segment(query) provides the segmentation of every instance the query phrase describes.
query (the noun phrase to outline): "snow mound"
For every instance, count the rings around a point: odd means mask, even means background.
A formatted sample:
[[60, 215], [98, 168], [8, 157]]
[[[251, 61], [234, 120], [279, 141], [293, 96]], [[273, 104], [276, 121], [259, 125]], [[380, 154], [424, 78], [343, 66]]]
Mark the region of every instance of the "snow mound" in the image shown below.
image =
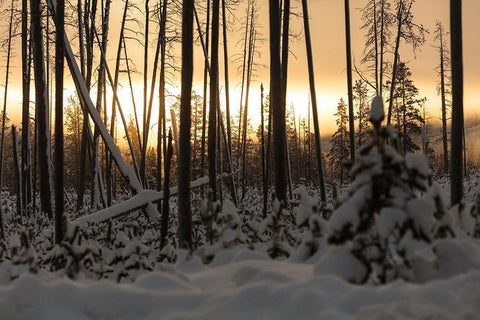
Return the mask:
[[[202, 270], [186, 273], [171, 265], [164, 271], [156, 271], [140, 277], [132, 284], [117, 284], [109, 280], [75, 282], [63, 277], [47, 281], [26, 273], [8, 286], [0, 287], [0, 313], [2, 319], [157, 319], [255, 319], [457, 319], [478, 319], [480, 315], [480, 271], [473, 271], [445, 280], [433, 280], [421, 286], [400, 281], [377, 287], [353, 285], [331, 274], [339, 274], [356, 265], [349, 252], [338, 250], [327, 260], [321, 261], [316, 265], [257, 259], [244, 260], [216, 267], [209, 266]], [[448, 248], [447, 243], [439, 242], [437, 248], [452, 253], [460, 247]], [[464, 256], [461, 249], [458, 255], [446, 257], [451, 260]], [[463, 251], [473, 248], [463, 247]], [[337, 271], [329, 266], [337, 266]]]

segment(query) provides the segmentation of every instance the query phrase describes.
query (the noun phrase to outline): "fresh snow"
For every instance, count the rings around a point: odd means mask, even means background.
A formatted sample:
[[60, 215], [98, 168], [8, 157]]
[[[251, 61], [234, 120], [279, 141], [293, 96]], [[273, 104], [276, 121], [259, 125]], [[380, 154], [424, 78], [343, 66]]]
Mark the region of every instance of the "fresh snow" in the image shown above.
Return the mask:
[[[163, 270], [143, 274], [132, 284], [117, 284], [109, 280], [72, 281], [65, 278], [50, 280], [27, 274], [8, 285], [0, 287], [0, 314], [2, 319], [206, 319], [419, 319], [478, 319], [480, 315], [480, 271], [473, 271], [443, 280], [434, 280], [422, 285], [398, 281], [379, 287], [353, 285], [336, 276], [335, 265], [343, 260], [343, 265], [336, 265], [340, 272], [348, 272], [349, 268], [361, 268], [359, 264], [352, 263], [350, 256], [337, 252], [332, 265], [325, 261], [298, 264], [286, 261], [274, 261], [259, 253], [241, 249], [221, 251], [209, 266], [204, 266], [197, 258], [183, 259], [176, 265], [164, 265]], [[450, 251], [443, 245], [438, 249]], [[451, 268], [456, 264], [452, 260]]]

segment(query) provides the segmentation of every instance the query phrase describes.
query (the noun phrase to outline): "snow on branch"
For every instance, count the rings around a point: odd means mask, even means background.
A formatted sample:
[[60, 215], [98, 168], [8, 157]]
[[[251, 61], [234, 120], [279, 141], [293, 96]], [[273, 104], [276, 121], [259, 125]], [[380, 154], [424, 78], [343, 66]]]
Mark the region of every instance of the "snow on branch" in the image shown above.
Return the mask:
[[[135, 195], [131, 199], [105, 209], [96, 212], [87, 216], [79, 218], [72, 223], [74, 223], [80, 226], [86, 226], [88, 222], [94, 223], [98, 223], [122, 216], [132, 211], [143, 208], [147, 205], [160, 200], [164, 199], [164, 193], [162, 190], [161, 192], [149, 190], [145, 190]], [[190, 189], [194, 189], [209, 184], [209, 179], [207, 175], [203, 177], [195, 180], [190, 183]], [[170, 188], [170, 196], [176, 195], [178, 192], [178, 186]], [[217, 180], [231, 176], [229, 174], [225, 174], [217, 177]]]

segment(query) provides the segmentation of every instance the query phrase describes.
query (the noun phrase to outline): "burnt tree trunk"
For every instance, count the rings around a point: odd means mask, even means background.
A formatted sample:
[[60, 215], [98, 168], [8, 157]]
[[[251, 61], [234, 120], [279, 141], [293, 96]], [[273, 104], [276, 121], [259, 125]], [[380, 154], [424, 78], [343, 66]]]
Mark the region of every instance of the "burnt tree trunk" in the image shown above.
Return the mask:
[[57, 6], [55, 14], [56, 27], [55, 50], [55, 137], [54, 163], [55, 167], [55, 242], [58, 246], [63, 238], [64, 195], [64, 144], [63, 121], [63, 97], [64, 75], [64, 34], [65, 30], [64, 25], [65, 0], [57, 0]]
[[452, 206], [461, 203], [463, 196], [463, 149], [463, 129], [464, 124], [463, 101], [463, 60], [462, 37], [462, 0], [450, 0], [451, 50], [452, 72], [452, 123], [451, 146], [451, 166], [450, 170], [451, 188], [451, 202]]
[[192, 221], [190, 197], [190, 184], [191, 170], [190, 166], [191, 148], [190, 142], [191, 134], [191, 97], [193, 73], [193, 22], [194, 0], [184, 0], [182, 6], [182, 59], [181, 82], [181, 97], [180, 120], [180, 140], [178, 170], [178, 247], [185, 249], [192, 249]]
[[46, 214], [50, 218], [52, 218], [51, 185], [51, 178], [50, 139], [49, 116], [47, 90], [45, 78], [44, 50], [42, 33], [41, 16], [41, 5], [40, 0], [31, 0], [31, 29], [33, 48], [33, 57], [35, 81], [35, 106], [38, 117], [38, 144], [40, 180], [40, 190], [41, 206], [42, 212]]
[[315, 81], [312, 50], [310, 32], [308, 12], [307, 0], [302, 0], [303, 10], [303, 15], [306, 47], [309, 73], [310, 92], [312, 107], [312, 113], [314, 125], [315, 142], [317, 161], [317, 166], [321, 201], [326, 203], [326, 192], [324, 174], [322, 154], [321, 145], [320, 134], [320, 130], [318, 116], [317, 101], [316, 96]]

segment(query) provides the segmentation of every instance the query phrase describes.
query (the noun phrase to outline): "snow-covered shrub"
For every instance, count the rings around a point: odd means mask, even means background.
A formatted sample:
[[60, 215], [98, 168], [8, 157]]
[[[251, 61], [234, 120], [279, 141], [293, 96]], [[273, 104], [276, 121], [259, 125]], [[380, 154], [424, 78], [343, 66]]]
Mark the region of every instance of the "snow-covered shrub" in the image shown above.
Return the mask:
[[[418, 191], [427, 191], [427, 179], [430, 174], [430, 169], [427, 159], [421, 155], [409, 154], [404, 157], [386, 142], [395, 140], [396, 134], [391, 126], [382, 127], [381, 123], [384, 117], [383, 102], [380, 97], [376, 97], [372, 105], [371, 120], [374, 127], [375, 137], [374, 142], [361, 150], [357, 163], [353, 167], [352, 172], [355, 178], [346, 197], [332, 215], [328, 227], [328, 239], [331, 244], [345, 245], [354, 257], [362, 263], [367, 271], [360, 282], [385, 283], [400, 277], [408, 279], [414, 251], [432, 241], [436, 232], [440, 235], [447, 235], [450, 231], [446, 213], [442, 203], [437, 203], [437, 207], [426, 201], [418, 198]], [[435, 229], [435, 213], [439, 220], [444, 222], [440, 228]]]
[[289, 213], [283, 208], [283, 204], [279, 201], [276, 198], [273, 203], [272, 210], [271, 214], [261, 223], [270, 230], [270, 240], [266, 246], [267, 253], [273, 258], [284, 257], [289, 257], [291, 253], [291, 247], [287, 240], [285, 230], [286, 226], [284, 221]]
[[238, 211], [234, 203], [229, 200], [225, 200], [222, 205], [222, 210], [216, 215], [217, 219], [213, 224], [218, 235], [216, 243], [206, 248], [204, 255], [204, 261], [210, 262], [219, 250], [231, 248], [246, 243], [246, 237], [242, 231], [241, 226], [241, 221], [238, 215]]
[[12, 250], [12, 258], [11, 279], [13, 280], [17, 278], [22, 274], [27, 272], [36, 274], [39, 268], [38, 264], [37, 255], [28, 238], [27, 234], [23, 231], [20, 235], [20, 247], [16, 248], [19, 250]]
[[46, 256], [42, 264], [47, 264], [55, 271], [63, 273], [70, 278], [75, 279], [80, 276], [83, 277], [86, 270], [84, 266], [84, 259], [91, 251], [88, 245], [82, 243], [83, 239], [82, 232], [79, 226], [72, 224], [66, 217], [63, 222], [64, 228], [64, 236], [60, 244], [54, 246]]
[[152, 267], [148, 261], [147, 257], [149, 252], [149, 248], [143, 244], [141, 242], [137, 237], [134, 237], [126, 246], [122, 254], [123, 256], [124, 266], [128, 273], [128, 277], [133, 281], [137, 276], [143, 272], [152, 270]]
[[126, 234], [122, 231], [117, 233], [114, 243], [114, 248], [110, 255], [106, 259], [107, 265], [113, 268], [112, 277], [118, 282], [120, 282], [122, 278], [128, 277], [128, 272], [125, 270], [124, 257], [123, 253], [126, 247], [130, 240]]
[[322, 239], [325, 222], [321, 214], [318, 206], [313, 199], [308, 193], [305, 187], [302, 186], [295, 191], [295, 199], [294, 203], [297, 205], [294, 209], [294, 214], [296, 218], [296, 225], [301, 231], [297, 240], [297, 247], [293, 255], [294, 260], [304, 261], [314, 255], [317, 251], [321, 243]]
[[218, 231], [217, 224], [218, 214], [220, 210], [220, 201], [212, 201], [203, 201], [200, 208], [200, 216], [205, 227], [206, 232], [206, 236], [210, 244], [213, 244], [216, 240], [218, 236]]
[[241, 229], [241, 223], [240, 219], [238, 215], [238, 211], [234, 203], [229, 200], [225, 200], [223, 203], [222, 210], [219, 216], [217, 224], [219, 227], [219, 241], [220, 245], [224, 248], [229, 248], [241, 244], [245, 243], [246, 239]]

